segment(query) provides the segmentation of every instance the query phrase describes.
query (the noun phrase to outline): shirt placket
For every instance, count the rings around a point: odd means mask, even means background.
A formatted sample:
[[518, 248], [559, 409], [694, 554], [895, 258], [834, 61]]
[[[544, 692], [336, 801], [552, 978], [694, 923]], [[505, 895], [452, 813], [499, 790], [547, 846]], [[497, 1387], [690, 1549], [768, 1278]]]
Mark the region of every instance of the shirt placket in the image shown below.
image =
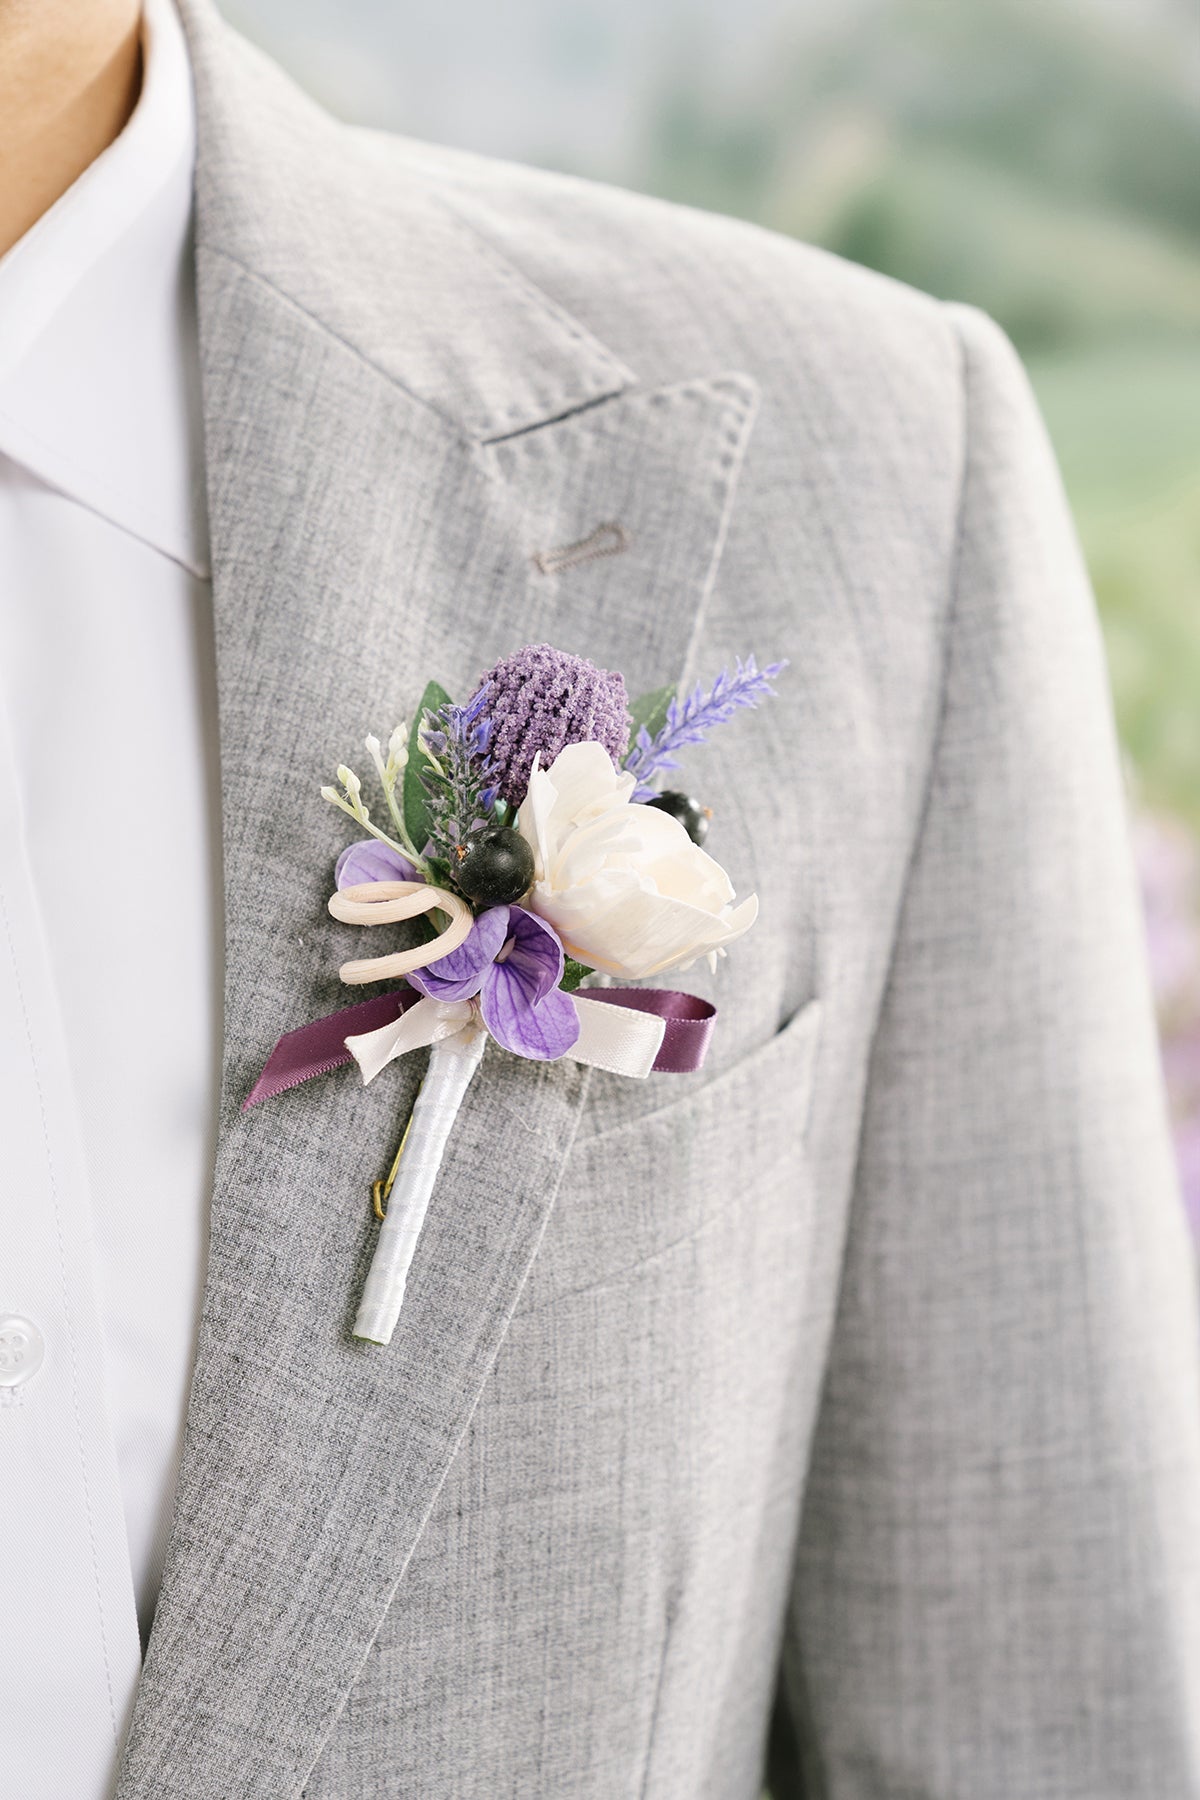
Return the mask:
[[37, 895], [26, 856], [20, 794], [6, 722], [0, 717], [0, 1132], [3, 1178], [0, 1188], [0, 1716], [5, 1757], [20, 1774], [22, 1800], [101, 1800], [109, 1794], [140, 1667], [140, 1649], [117, 1461], [107, 1402], [90, 1201], [66, 1046]]

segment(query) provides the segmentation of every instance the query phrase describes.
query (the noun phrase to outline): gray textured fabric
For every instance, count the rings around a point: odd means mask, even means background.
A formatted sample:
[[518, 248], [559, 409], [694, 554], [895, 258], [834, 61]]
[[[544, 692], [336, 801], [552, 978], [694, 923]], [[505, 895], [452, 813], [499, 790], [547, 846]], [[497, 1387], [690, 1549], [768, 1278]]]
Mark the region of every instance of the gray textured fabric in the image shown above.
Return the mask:
[[[499, 1796], [755, 1800], [778, 1687], [779, 1796], [812, 1800], [1183, 1800], [1200, 1795], [1200, 1413], [1189, 1261], [1170, 1166], [1108, 703], [1093, 608], [1053, 463], [1021, 369], [993, 323], [760, 231], [559, 178], [336, 127], [192, 0], [186, 5], [199, 105], [197, 253], [225, 790], [228, 984], [226, 1080], [207, 1292], [169, 1560], [119, 1790], [120, 1800], [499, 1800]], [[792, 659], [778, 699], [695, 756], [685, 778], [716, 809], [711, 847], [763, 913], [710, 982], [722, 1019], [704, 1072], [642, 1083], [489, 1053], [452, 1140], [391, 1348], [355, 1345], [347, 1331], [372, 1241], [367, 1185], [386, 1165], [419, 1071], [397, 1066], [366, 1093], [344, 1072], [241, 1115], [237, 1110], [276, 1035], [341, 1001], [335, 968], [362, 943], [323, 911], [342, 825], [314, 790], [367, 729], [387, 730], [429, 673], [460, 690], [498, 653], [543, 637], [623, 669], [636, 687], [713, 670], [738, 651]], [[534, 558], [617, 519], [627, 549], [547, 576]]]

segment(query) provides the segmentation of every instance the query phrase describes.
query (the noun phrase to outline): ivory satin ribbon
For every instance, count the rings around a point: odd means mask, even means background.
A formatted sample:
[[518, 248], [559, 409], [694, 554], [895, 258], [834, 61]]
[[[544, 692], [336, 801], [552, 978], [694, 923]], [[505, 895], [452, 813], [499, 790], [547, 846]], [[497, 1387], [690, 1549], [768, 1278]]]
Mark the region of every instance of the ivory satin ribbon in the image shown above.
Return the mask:
[[[653, 1068], [666, 1032], [666, 1019], [656, 1014], [605, 1004], [580, 994], [571, 995], [580, 1021], [580, 1037], [562, 1059], [602, 1068], [627, 1077], [646, 1078]], [[412, 1051], [456, 1035], [471, 1023], [477, 1012], [470, 1001], [449, 1002], [423, 997], [392, 1022], [362, 1034], [349, 1035], [344, 1041], [357, 1063], [367, 1084], [390, 1062]]]
[[[420, 997], [411, 989], [397, 989], [328, 1015], [279, 1038], [242, 1110], [356, 1059], [367, 1082], [392, 1060], [422, 1046], [435, 1044], [465, 1029], [474, 1013], [470, 1002], [445, 1003]], [[702, 1067], [716, 1016], [715, 1007], [697, 997], [663, 989], [598, 989], [572, 996], [580, 1021], [580, 1037], [568, 1056], [576, 1061], [639, 1079], [653, 1072], [688, 1073]]]

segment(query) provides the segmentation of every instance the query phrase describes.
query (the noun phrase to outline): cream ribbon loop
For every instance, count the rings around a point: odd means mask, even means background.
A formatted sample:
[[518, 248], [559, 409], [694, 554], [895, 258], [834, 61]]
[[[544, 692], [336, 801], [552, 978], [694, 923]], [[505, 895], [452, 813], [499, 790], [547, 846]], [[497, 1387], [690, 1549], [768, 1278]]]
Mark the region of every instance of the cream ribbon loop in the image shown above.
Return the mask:
[[651, 1073], [665, 1034], [667, 1020], [659, 1015], [590, 999], [584, 993], [572, 995], [580, 1022], [580, 1037], [566, 1056], [571, 1060], [632, 1078], [645, 1078]]
[[389, 1063], [413, 1050], [438, 1043], [462, 1032], [473, 1022], [476, 1010], [469, 1001], [446, 1002], [424, 997], [390, 1023], [367, 1033], [345, 1038], [345, 1044], [359, 1065], [364, 1085], [369, 1084]]
[[[665, 1031], [665, 1020], [657, 1015], [590, 1000], [583, 994], [571, 995], [580, 1023], [580, 1037], [564, 1059], [604, 1069], [631, 1078], [645, 1078], [652, 1071]], [[436, 1044], [462, 1033], [470, 1025], [482, 1030], [477, 1007], [470, 1001], [447, 1002], [423, 997], [391, 1023], [370, 1032], [345, 1038], [345, 1044], [359, 1065], [365, 1085], [374, 1079], [390, 1062], [416, 1049]]]
[[327, 909], [339, 922], [372, 926], [396, 922], [440, 909], [451, 921], [432, 942], [379, 958], [352, 960], [339, 968], [340, 979], [347, 984], [360, 984], [399, 977], [426, 966], [458, 949], [469, 935], [475, 919], [470, 908], [459, 896], [427, 883], [415, 881], [382, 881], [357, 884], [332, 894]]

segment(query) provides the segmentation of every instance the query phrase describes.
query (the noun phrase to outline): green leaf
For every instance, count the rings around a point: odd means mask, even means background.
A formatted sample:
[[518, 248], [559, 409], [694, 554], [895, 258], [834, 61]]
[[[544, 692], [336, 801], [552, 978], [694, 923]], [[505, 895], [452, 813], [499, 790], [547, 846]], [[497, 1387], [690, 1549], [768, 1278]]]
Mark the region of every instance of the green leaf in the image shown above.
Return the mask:
[[631, 717], [630, 749], [636, 744], [639, 730], [644, 726], [653, 739], [665, 723], [669, 703], [676, 696], [677, 686], [673, 684], [647, 693], [632, 702], [629, 709]]
[[430, 835], [430, 822], [427, 799], [419, 778], [427, 760], [419, 744], [419, 733], [427, 711], [437, 711], [450, 702], [450, 695], [435, 680], [427, 685], [414, 716], [409, 735], [409, 753], [403, 781], [403, 815], [411, 843], [418, 853], [422, 853]]
[[577, 989], [584, 978], [592, 972], [589, 967], [568, 956], [565, 958], [564, 971], [560, 984], [561, 989], [566, 992], [572, 992]]

